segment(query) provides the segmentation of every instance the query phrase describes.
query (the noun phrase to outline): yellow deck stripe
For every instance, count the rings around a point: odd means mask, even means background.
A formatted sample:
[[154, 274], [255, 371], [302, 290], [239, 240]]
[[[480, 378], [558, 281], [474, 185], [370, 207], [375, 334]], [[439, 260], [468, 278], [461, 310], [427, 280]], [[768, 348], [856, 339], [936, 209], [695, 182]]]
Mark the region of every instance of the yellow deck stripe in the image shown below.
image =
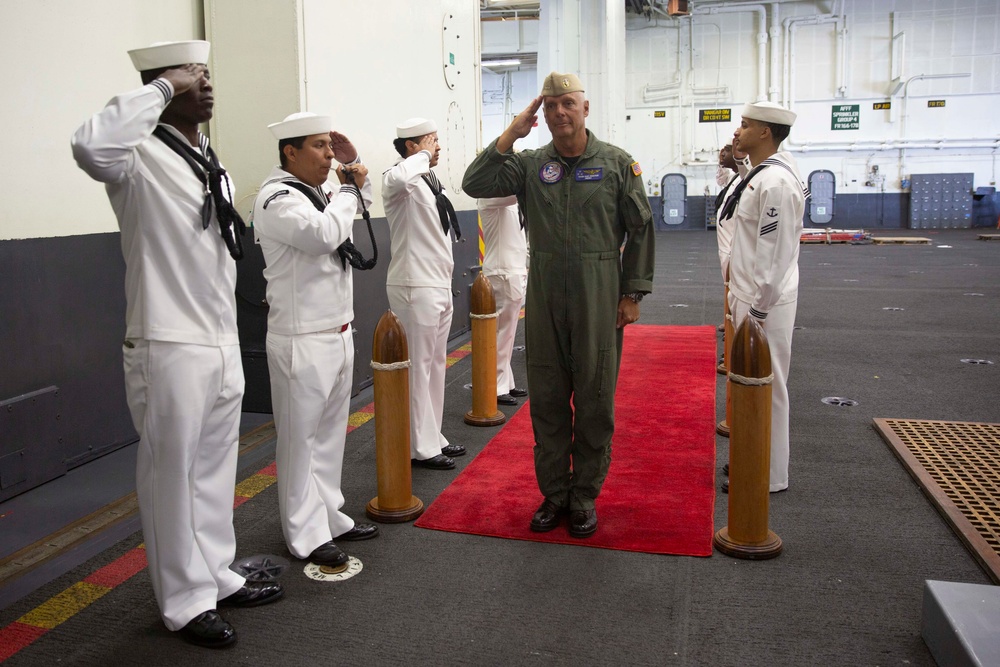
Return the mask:
[[47, 629], [52, 629], [64, 622], [83, 609], [113, 589], [84, 582], [78, 582], [50, 599], [22, 617], [18, 621], [25, 624]]

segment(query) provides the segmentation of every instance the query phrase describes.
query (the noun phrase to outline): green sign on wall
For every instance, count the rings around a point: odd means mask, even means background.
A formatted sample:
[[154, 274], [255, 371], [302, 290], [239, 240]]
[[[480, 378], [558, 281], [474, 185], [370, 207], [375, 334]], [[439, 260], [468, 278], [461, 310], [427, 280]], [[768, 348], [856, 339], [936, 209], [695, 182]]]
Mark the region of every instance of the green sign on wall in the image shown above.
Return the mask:
[[860, 105], [834, 105], [832, 109], [831, 130], [856, 130], [860, 128]]

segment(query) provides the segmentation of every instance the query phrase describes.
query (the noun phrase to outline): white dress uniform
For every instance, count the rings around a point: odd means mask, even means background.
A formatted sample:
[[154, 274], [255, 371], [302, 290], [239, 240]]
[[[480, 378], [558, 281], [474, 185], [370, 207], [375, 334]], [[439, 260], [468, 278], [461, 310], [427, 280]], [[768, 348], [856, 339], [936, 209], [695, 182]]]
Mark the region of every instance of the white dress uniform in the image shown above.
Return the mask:
[[387, 294], [391, 309], [400, 320], [406, 333], [411, 366], [409, 370], [411, 458], [425, 460], [438, 455], [450, 443], [441, 432], [447, 358], [447, 343], [453, 315], [452, 278], [454, 263], [450, 233], [444, 232], [433, 192], [421, 176], [430, 172], [431, 153], [422, 151], [398, 162], [382, 176], [382, 198], [390, 230], [392, 255], [387, 274]]
[[768, 166], [750, 177], [734, 216], [735, 226], [730, 268], [730, 307], [736, 327], [749, 315], [757, 319], [765, 331], [770, 349], [773, 375], [770, 480], [770, 491], [780, 491], [788, 487], [789, 433], [789, 402], [786, 382], [790, 363], [792, 335], [797, 302], [799, 249], [804, 209], [804, 190], [795, 161], [789, 153], [781, 151], [761, 162]]
[[[119, 224], [126, 269], [127, 325], [123, 354], [127, 398], [134, 425], [140, 436], [137, 466], [137, 492], [151, 581], [166, 627], [175, 631], [243, 586], [244, 578], [229, 569], [236, 547], [232, 520], [239, 426], [244, 383], [235, 312], [235, 266], [215, 221], [205, 230], [200, 216], [206, 190], [189, 165], [152, 133], [174, 91], [169, 81], [159, 79], [137, 90], [118, 96], [76, 131], [71, 144], [77, 164], [93, 178], [104, 183]], [[235, 188], [226, 175], [229, 201]], [[207, 150], [207, 139], [201, 136], [201, 151]]]
[[[721, 206], [719, 206], [716, 213], [717, 219], [716, 227], [718, 250], [722, 275], [724, 282], [729, 264], [734, 232], [734, 218], [721, 219]], [[727, 168], [729, 179], [723, 184], [723, 188], [720, 192], [723, 205], [726, 199], [738, 186], [741, 179], [739, 173], [734, 173]]]
[[[350, 324], [354, 319], [352, 266], [344, 266], [336, 250], [350, 236], [355, 216], [361, 209], [356, 187], [342, 185], [331, 200], [326, 186], [316, 191], [328, 205], [321, 213], [303, 193], [282, 182], [296, 177], [276, 166], [260, 189], [253, 208], [253, 227], [264, 256], [269, 310], [266, 342], [274, 419], [277, 431], [276, 457], [278, 480], [279, 510], [283, 533], [290, 552], [300, 558], [306, 558], [319, 546], [354, 528], [354, 521], [343, 512], [342, 469], [353, 381], [354, 346]], [[371, 204], [371, 182], [366, 178], [361, 190], [367, 206]]]
[[497, 325], [497, 396], [507, 394], [516, 386], [510, 362], [520, 311], [524, 302], [527, 273], [527, 246], [525, 232], [521, 227], [516, 196], [478, 199], [477, 205], [482, 223], [485, 247], [482, 271], [492, 284], [498, 314]]

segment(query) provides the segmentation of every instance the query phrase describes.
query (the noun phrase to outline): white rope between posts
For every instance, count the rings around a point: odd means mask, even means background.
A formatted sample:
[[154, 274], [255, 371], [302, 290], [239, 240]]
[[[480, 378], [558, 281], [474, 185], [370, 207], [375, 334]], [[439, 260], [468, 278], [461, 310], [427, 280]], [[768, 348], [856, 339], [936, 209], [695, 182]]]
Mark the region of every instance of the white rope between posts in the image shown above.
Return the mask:
[[498, 318], [499, 312], [496, 312], [488, 314], [480, 314], [470, 313], [470, 319], [493, 319]]
[[409, 368], [411, 364], [410, 360], [406, 360], [387, 364], [378, 363], [373, 360], [370, 363], [372, 369], [379, 371], [391, 371]]
[[729, 380], [738, 384], [749, 386], [764, 386], [772, 383], [774, 377], [772, 373], [763, 378], [755, 378], [742, 376], [729, 371], [728, 376]]
[[733, 317], [731, 313], [727, 313], [725, 316], [725, 319], [731, 322], [733, 321]]

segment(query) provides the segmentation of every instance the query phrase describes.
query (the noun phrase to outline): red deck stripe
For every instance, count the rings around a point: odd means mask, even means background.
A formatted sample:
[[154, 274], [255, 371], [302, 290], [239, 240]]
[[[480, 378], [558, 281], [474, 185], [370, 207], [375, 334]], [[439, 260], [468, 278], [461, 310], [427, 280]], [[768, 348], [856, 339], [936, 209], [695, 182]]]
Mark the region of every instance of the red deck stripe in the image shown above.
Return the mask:
[[25, 624], [18, 622], [14, 622], [4, 628], [0, 628], [0, 663], [11, 657], [46, 633], [47, 629]]
[[145, 548], [134, 548], [116, 560], [93, 573], [84, 579], [85, 582], [109, 588], [114, 588], [129, 579], [147, 566]]

